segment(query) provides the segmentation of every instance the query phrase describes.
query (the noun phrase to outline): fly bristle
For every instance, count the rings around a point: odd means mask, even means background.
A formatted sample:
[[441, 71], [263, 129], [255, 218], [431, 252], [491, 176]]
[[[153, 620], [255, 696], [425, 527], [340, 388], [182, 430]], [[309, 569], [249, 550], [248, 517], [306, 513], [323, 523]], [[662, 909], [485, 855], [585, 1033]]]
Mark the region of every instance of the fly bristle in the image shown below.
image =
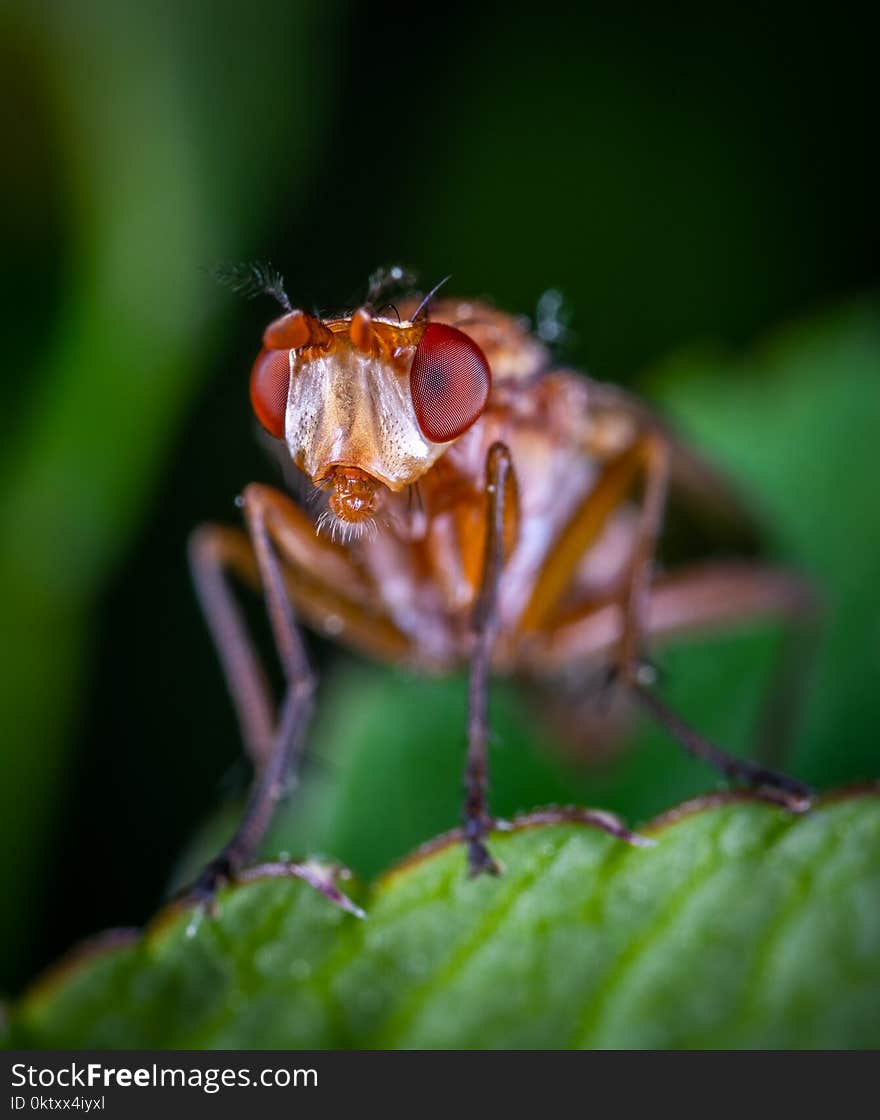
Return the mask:
[[355, 541], [366, 539], [371, 541], [375, 539], [379, 531], [379, 527], [375, 519], [371, 519], [359, 521], [345, 521], [334, 514], [329, 508], [325, 508], [318, 518], [315, 524], [316, 531], [319, 536], [327, 537], [333, 542], [345, 545]]

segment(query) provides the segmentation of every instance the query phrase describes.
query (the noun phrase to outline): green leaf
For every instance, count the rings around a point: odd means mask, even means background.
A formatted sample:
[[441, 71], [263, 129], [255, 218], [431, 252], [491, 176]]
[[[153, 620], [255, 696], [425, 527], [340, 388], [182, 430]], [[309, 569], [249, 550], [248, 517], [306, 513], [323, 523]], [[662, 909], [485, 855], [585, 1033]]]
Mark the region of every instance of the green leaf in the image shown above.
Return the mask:
[[582, 823], [526, 824], [492, 837], [493, 850], [506, 869], [500, 878], [467, 879], [461, 845], [445, 842], [385, 874], [363, 898], [369, 917], [361, 922], [297, 880], [259, 880], [222, 892], [215, 919], [177, 908], [164, 912], [144, 935], [117, 934], [52, 971], [11, 1010], [12, 1042], [27, 1047], [341, 1048], [874, 1047], [880, 1044], [880, 794], [876, 787], [829, 798], [803, 818], [742, 796], [722, 795], [671, 813], [644, 829], [657, 842], [650, 848], [634, 848]]

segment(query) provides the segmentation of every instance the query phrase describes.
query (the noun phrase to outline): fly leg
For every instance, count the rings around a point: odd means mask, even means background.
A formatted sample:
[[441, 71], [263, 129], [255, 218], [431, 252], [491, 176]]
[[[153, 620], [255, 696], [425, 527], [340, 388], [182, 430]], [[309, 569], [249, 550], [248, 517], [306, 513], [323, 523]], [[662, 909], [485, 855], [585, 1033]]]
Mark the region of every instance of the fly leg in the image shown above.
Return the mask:
[[[479, 589], [472, 616], [474, 643], [470, 661], [469, 694], [468, 746], [465, 775], [464, 838], [467, 843], [469, 872], [472, 877], [484, 873], [498, 875], [501, 869], [486, 847], [486, 838], [493, 822], [487, 806], [489, 725], [488, 716], [488, 698], [492, 660], [500, 625], [498, 609], [498, 589], [505, 560], [515, 544], [518, 507], [516, 479], [509, 450], [505, 444], [496, 441], [489, 449], [486, 464], [486, 517], [483, 558]], [[624, 828], [618, 820], [609, 814], [584, 810], [578, 818], [634, 845], [645, 842]]]
[[233, 574], [243, 583], [259, 587], [259, 575], [255, 557], [248, 537], [239, 530], [216, 525], [203, 525], [194, 531], [189, 542], [190, 568], [198, 600], [220, 659], [225, 681], [237, 715], [244, 748], [256, 771], [260, 770], [270, 754], [275, 725], [274, 705], [263, 668], [249, 635], [230, 583]]
[[643, 658], [653, 566], [664, 509], [669, 469], [669, 452], [661, 436], [649, 437], [645, 462], [645, 483], [639, 527], [630, 569], [623, 610], [623, 628], [616, 659], [616, 669], [623, 684], [627, 686], [645, 711], [667, 731], [685, 751], [709, 764], [729, 778], [762, 788], [787, 808], [800, 813], [809, 807], [813, 794], [808, 785], [754, 762], [730, 755], [701, 734], [667, 705], [654, 688], [655, 673]]
[[470, 665], [469, 686], [468, 746], [465, 775], [464, 836], [468, 846], [469, 875], [475, 876], [481, 873], [498, 874], [500, 869], [486, 847], [485, 840], [492, 823], [487, 807], [489, 726], [488, 717], [488, 698], [492, 656], [499, 629], [498, 606], [498, 587], [505, 558], [505, 538], [513, 520], [516, 503], [516, 484], [509, 448], [497, 441], [489, 450], [486, 463], [486, 518], [484, 552], [480, 585], [472, 616], [474, 642]]
[[[219, 886], [235, 878], [256, 854], [280, 800], [300, 762], [315, 684], [293, 609], [299, 596], [307, 597], [312, 610], [332, 616], [335, 625], [348, 627], [356, 641], [384, 651], [403, 648], [406, 640], [378, 610], [368, 611], [369, 589], [340, 547], [317, 537], [312, 523], [294, 503], [269, 487], [251, 485], [243, 494], [248, 536], [236, 530], [210, 526], [197, 530], [191, 541], [190, 556], [197, 593], [217, 648], [241, 729], [245, 748], [255, 767], [255, 777], [241, 821], [233, 836], [185, 893], [209, 904]], [[230, 583], [232, 574], [246, 584], [261, 587], [286, 683], [278, 713]], [[348, 909], [357, 910], [331, 883], [317, 877], [312, 869], [290, 864], [288, 873], [310, 882]], [[266, 869], [277, 876], [279, 864]]]
[[286, 680], [286, 690], [273, 728], [269, 724], [271, 708], [265, 679], [231, 592], [215, 568], [197, 564], [204, 556], [205, 541], [195, 537], [196, 584], [220, 653], [222, 663], [239, 716], [245, 745], [256, 766], [256, 773], [241, 821], [232, 837], [201, 873], [190, 890], [194, 896], [210, 901], [220, 885], [230, 880], [255, 856], [282, 796], [289, 777], [301, 755], [305, 729], [310, 714], [315, 682], [285, 588], [281, 567], [267, 529], [265, 507], [250, 489], [245, 496], [245, 516], [272, 630]]
[[623, 627], [619, 647], [615, 656], [616, 669], [623, 681], [633, 687], [639, 687], [649, 673], [643, 658], [643, 644], [649, 591], [657, 545], [665, 509], [669, 472], [669, 449], [662, 437], [650, 434], [644, 440], [643, 472], [645, 479], [638, 529], [624, 594], [623, 611]]
[[618, 616], [617, 633], [612, 654], [612, 679], [626, 687], [649, 715], [661, 724], [684, 749], [714, 766], [727, 776], [775, 791], [778, 800], [797, 811], [807, 807], [812, 792], [803, 783], [751, 762], [746, 762], [729, 755], [700, 734], [667, 706], [654, 689], [654, 673], [644, 659], [644, 639], [650, 631], [649, 618], [654, 558], [664, 514], [672, 450], [667, 438], [658, 430], [648, 430], [639, 436], [624, 450], [606, 464], [592, 491], [586, 496], [556, 543], [540, 576], [520, 624], [526, 635], [559, 622], [559, 607], [585, 551], [595, 542], [611, 514], [631, 493], [639, 481], [644, 480], [638, 526], [632, 555], [617, 606]]
[[[790, 624], [802, 622], [813, 615], [816, 606], [811, 588], [794, 574], [773, 568], [744, 563], [740, 564], [708, 564], [664, 576], [650, 587], [639, 633], [655, 641], [764, 618], [777, 618]], [[796, 812], [808, 809], [812, 791], [803, 783], [755, 762], [731, 756], [693, 729], [656, 694], [643, 666], [625, 679], [639, 704], [671, 734], [687, 752], [710, 764], [730, 778], [758, 787], [764, 796]], [[531, 637], [522, 650], [527, 664], [536, 673], [546, 674], [567, 669], [571, 664], [613, 655], [620, 647], [619, 604], [612, 602], [588, 604], [567, 614], [564, 620]]]
[[732, 780], [741, 780], [758, 789], [768, 797], [794, 812], [804, 812], [810, 807], [814, 794], [810, 787], [798, 780], [769, 769], [754, 761], [737, 758], [718, 747], [697, 731], [667, 705], [646, 683], [629, 681], [630, 685], [641, 705], [679, 744], [687, 753], [707, 763]]

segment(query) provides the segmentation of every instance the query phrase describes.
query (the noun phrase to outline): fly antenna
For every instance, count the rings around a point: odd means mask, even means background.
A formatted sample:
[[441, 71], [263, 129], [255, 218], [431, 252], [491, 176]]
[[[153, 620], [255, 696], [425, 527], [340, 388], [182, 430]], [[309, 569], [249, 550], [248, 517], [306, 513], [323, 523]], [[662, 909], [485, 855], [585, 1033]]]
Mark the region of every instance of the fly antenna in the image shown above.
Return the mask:
[[434, 286], [421, 301], [412, 316], [410, 321], [414, 322], [425, 309], [438, 290], [451, 279], [451, 274], [445, 277]]
[[249, 300], [263, 294], [273, 297], [287, 313], [293, 309], [285, 290], [283, 278], [279, 270], [268, 261], [254, 261], [235, 264], [218, 265], [212, 272], [216, 280], [234, 292]]

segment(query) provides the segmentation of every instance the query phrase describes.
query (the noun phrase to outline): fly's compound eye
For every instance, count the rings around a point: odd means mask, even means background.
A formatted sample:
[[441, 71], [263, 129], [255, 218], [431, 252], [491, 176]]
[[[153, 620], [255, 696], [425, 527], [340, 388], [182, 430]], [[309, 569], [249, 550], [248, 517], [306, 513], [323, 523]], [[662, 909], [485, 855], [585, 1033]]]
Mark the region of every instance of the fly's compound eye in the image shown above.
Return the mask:
[[491, 383], [490, 369], [482, 350], [462, 331], [444, 324], [430, 323], [426, 328], [414, 356], [410, 376], [411, 393], [417, 420], [422, 433], [432, 442], [441, 443], [456, 439], [478, 419], [485, 407]]
[[285, 418], [290, 378], [290, 350], [279, 350], [263, 349], [258, 356], [252, 369], [250, 381], [250, 394], [253, 409], [262, 427], [272, 436], [279, 439], [283, 438], [285, 433]]

